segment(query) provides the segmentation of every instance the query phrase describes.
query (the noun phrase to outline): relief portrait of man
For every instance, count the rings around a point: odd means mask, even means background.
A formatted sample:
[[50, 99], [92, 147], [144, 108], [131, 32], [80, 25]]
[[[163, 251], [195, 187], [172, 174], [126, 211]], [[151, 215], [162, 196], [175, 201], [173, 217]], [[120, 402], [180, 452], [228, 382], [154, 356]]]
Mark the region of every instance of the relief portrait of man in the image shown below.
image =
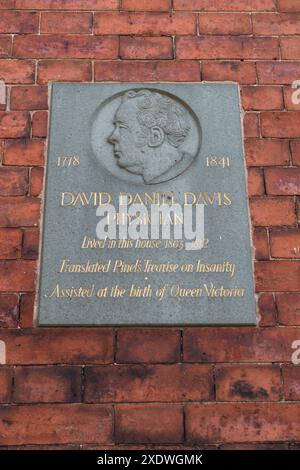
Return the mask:
[[120, 105], [115, 113], [113, 121], [114, 129], [108, 139], [109, 143], [113, 145], [114, 153], [119, 167], [133, 174], [141, 175], [145, 184], [155, 184], [170, 180], [184, 172], [191, 164], [196, 156], [184, 151], [181, 147], [188, 138], [191, 129], [189, 112], [177, 101], [169, 96], [158, 91], [143, 90], [127, 90], [122, 96]]

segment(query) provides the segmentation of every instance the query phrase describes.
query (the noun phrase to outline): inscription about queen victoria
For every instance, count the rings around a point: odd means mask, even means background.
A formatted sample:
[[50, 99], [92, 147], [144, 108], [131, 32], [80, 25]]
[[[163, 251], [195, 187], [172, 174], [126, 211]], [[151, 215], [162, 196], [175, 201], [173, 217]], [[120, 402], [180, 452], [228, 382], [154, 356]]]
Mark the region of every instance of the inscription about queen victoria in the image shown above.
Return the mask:
[[256, 324], [251, 245], [238, 85], [234, 84], [156, 83], [75, 84], [55, 83], [52, 88], [43, 234], [37, 316], [39, 325], [175, 325]]

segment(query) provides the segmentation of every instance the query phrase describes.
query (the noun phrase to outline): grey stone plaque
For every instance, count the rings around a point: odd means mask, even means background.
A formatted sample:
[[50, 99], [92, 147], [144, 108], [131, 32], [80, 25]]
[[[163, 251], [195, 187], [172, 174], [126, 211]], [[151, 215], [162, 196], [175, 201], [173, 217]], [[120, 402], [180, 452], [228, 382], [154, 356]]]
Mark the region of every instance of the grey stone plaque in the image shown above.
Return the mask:
[[[176, 84], [172, 83], [72, 84], [55, 83], [52, 88], [50, 130], [48, 154], [38, 310], [38, 325], [173, 325], [255, 324], [256, 318], [251, 247], [238, 85], [229, 83]], [[195, 209], [199, 207], [204, 215], [204, 232], [194, 240], [184, 232], [181, 238], [172, 233], [184, 218], [168, 217], [171, 225], [169, 238], [162, 235], [163, 226], [158, 224], [159, 234], [154, 236], [148, 222], [154, 218], [150, 210], [154, 203], [159, 208], [177, 205], [184, 211], [187, 206], [191, 209], [194, 228], [196, 221]], [[119, 233], [126, 197], [129, 205], [140, 204], [140, 226], [125, 236]], [[99, 235], [101, 228], [106, 230], [106, 238]], [[109, 224], [104, 226], [105, 217], [109, 217]]]

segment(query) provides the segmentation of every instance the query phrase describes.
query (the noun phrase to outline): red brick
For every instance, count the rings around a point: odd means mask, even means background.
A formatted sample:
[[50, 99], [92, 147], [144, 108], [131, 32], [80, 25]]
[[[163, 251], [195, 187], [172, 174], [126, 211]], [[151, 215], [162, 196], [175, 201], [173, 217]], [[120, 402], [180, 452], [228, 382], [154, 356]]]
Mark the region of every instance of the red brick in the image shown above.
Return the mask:
[[[14, 294], [0, 295], [0, 328], [14, 328], [17, 326], [18, 318], [18, 296]], [[0, 370], [1, 372], [1, 367]], [[1, 391], [1, 386], [0, 389]]]
[[113, 12], [107, 13], [99, 13], [95, 15], [94, 34], [106, 35], [107, 34], [116, 34], [125, 35], [129, 34], [148, 35], [176, 35], [174, 34], [181, 35], [196, 34], [196, 15], [189, 13], [178, 13], [174, 14], [145, 12], [141, 13]]
[[171, 10], [171, 0], [121, 0], [121, 9], [131, 11], [166, 11]]
[[249, 365], [223, 365], [215, 367], [216, 401], [280, 401], [282, 392], [281, 387], [281, 376], [279, 366]]
[[109, 36], [73, 35], [28, 35], [24, 36], [20, 35], [15, 37], [14, 44], [14, 49], [13, 53], [15, 57], [34, 58], [52, 58], [56, 59], [63, 58], [87, 58], [110, 59], [117, 58], [118, 54], [118, 37]]
[[112, 438], [112, 423], [113, 417], [111, 407], [107, 406], [99, 405], [65, 404], [57, 404], [51, 405], [46, 404], [42, 405], [37, 405], [33, 408], [31, 405], [7, 406], [0, 407], [0, 432], [2, 445], [42, 444], [87, 443], [111, 442]]
[[300, 223], [300, 198], [297, 198], [296, 204], [296, 208], [297, 218], [298, 226]]
[[74, 366], [28, 366], [26, 367], [17, 367], [15, 373], [13, 401], [17, 403], [28, 403], [67, 402], [72, 403], [81, 401], [81, 368]]
[[208, 80], [215, 81], [219, 80], [232, 81], [236, 81], [242, 84], [251, 84], [256, 83], [256, 75], [255, 64], [252, 62], [226, 61], [202, 61], [202, 76], [203, 80]]
[[20, 300], [20, 324], [21, 328], [30, 328], [34, 325], [33, 324], [34, 306], [35, 296], [34, 294], [22, 294]]
[[10, 401], [12, 385], [12, 381], [13, 371], [11, 368], [1, 366], [0, 371], [0, 403], [9, 403]]
[[28, 33], [37, 33], [39, 25], [39, 17], [38, 13], [34, 12], [8, 11], [2, 11], [0, 18], [0, 33], [19, 33], [23, 34]]
[[27, 173], [26, 169], [13, 169], [2, 167], [0, 170], [0, 196], [18, 196], [26, 194], [27, 184]]
[[293, 225], [295, 224], [295, 211], [293, 198], [289, 197], [266, 197], [264, 198], [255, 198], [250, 201], [250, 209], [253, 225], [256, 226], [266, 227], [270, 226]]
[[120, 57], [124, 59], [170, 59], [173, 57], [172, 42], [172, 37], [139, 37], [121, 36], [120, 39]]
[[95, 62], [95, 80], [98, 81], [200, 81], [200, 67], [198, 62], [194, 61], [129, 61], [109, 61]]
[[300, 166], [300, 141], [292, 141], [291, 144], [291, 148], [293, 165], [297, 165]]
[[290, 14], [263, 13], [262, 13], [252, 14], [253, 28], [254, 34], [263, 35], [268, 35], [272, 36], [279, 35], [300, 34], [300, 15]]
[[120, 363], [146, 363], [167, 362], [165, 363], [179, 362], [180, 358], [180, 330], [164, 329], [129, 329], [123, 328], [118, 331], [117, 342], [116, 361]]
[[0, 58], [6, 58], [10, 57], [12, 48], [12, 37], [10, 36], [1, 36], [0, 39]]
[[287, 141], [279, 140], [271, 139], [273, 140], [261, 139], [250, 139], [245, 142], [245, 151], [246, 161], [248, 166], [260, 166], [283, 165], [288, 164], [290, 159], [289, 146]]
[[232, 443], [221, 445], [218, 450], [267, 450], [271, 451], [278, 450], [288, 450], [289, 448], [289, 444], [287, 443], [273, 443], [267, 442], [269, 443]]
[[84, 401], [89, 402], [149, 402], [153, 401], [158, 402], [196, 401], [209, 400], [213, 399], [213, 392], [212, 371], [209, 366], [196, 365], [173, 364], [175, 365], [133, 365], [90, 367], [85, 367], [85, 390]]
[[31, 229], [28, 229], [24, 230], [23, 244], [22, 251], [22, 258], [27, 259], [36, 259], [38, 258], [39, 246], [39, 230], [35, 228]]
[[292, 229], [288, 230], [272, 230], [270, 233], [270, 242], [271, 256], [275, 258], [300, 258], [300, 229]]
[[292, 291], [299, 291], [300, 267], [300, 261], [261, 261], [256, 263], [255, 268], [256, 286], [257, 292], [264, 291], [275, 291], [279, 292]]
[[246, 87], [242, 87], [242, 102], [244, 110], [262, 110], [283, 109], [283, 100], [282, 89], [281, 87], [265, 86], [248, 86]]
[[118, 9], [118, 0], [16, 0], [15, 5], [16, 9], [25, 9], [48, 10], [89, 10], [111, 10]]
[[299, 0], [278, 0], [278, 9], [279, 11], [288, 12], [300, 12], [300, 7]]
[[63, 33], [67, 34], [72, 33], [78, 34], [91, 33], [92, 31], [93, 18], [92, 13], [72, 12], [46, 12], [41, 14], [41, 33]]
[[255, 198], [250, 201], [250, 208], [252, 220], [254, 226], [270, 226], [293, 225], [295, 224], [295, 220], [294, 201], [292, 197], [267, 197], [263, 198]]
[[293, 327], [280, 328], [276, 327], [263, 328], [247, 327], [206, 327], [198, 328], [194, 327], [184, 329], [183, 344], [184, 362], [202, 362], [207, 363], [222, 362], [245, 362], [250, 363], [265, 362], [290, 362], [292, 352], [291, 345], [295, 340], [299, 339], [300, 329]]
[[33, 226], [38, 224], [40, 213], [40, 200], [36, 198], [22, 197], [2, 197], [0, 200], [0, 227], [8, 227], [29, 226]]
[[90, 61], [82, 60], [41, 60], [38, 64], [38, 76], [37, 80], [41, 85], [46, 84], [50, 81], [54, 80], [59, 81], [66, 81], [70, 82], [74, 81], [78, 82], [83, 81], [91, 81], [92, 77], [92, 65]]
[[30, 292], [34, 291], [35, 287], [35, 280], [36, 264], [34, 261], [14, 260], [9, 261], [0, 261], [0, 291], [12, 292], [19, 291]]
[[21, 253], [22, 237], [22, 231], [19, 229], [0, 229], [0, 259], [14, 259], [19, 258]]
[[300, 195], [300, 168], [267, 168], [265, 172], [266, 190], [268, 194], [275, 195]]
[[284, 391], [285, 399], [289, 401], [300, 401], [300, 368], [297, 366], [289, 364], [291, 365], [283, 365], [283, 371]]
[[44, 170], [43, 168], [37, 167], [36, 168], [32, 168], [30, 172], [30, 195], [33, 196], [40, 196], [43, 190]]
[[285, 109], [290, 110], [300, 111], [300, 90], [299, 85], [296, 90], [296, 88], [292, 88], [291, 86], [286, 86], [288, 87], [284, 87], [283, 91], [284, 93], [284, 101]]
[[259, 136], [258, 119], [258, 115], [255, 113], [246, 113], [244, 116], [244, 133], [246, 138], [257, 137]]
[[259, 327], [271, 326], [275, 326], [277, 323], [277, 315], [275, 299], [273, 294], [267, 293], [263, 293], [259, 295], [258, 301], [259, 323]]
[[248, 193], [249, 197], [254, 196], [258, 196], [263, 195], [265, 191], [264, 186], [264, 179], [262, 170], [258, 168], [249, 168], [248, 171]]
[[238, 404], [229, 404], [221, 403], [219, 404], [191, 404], [186, 406], [186, 430], [188, 443], [195, 442], [231, 442], [272, 441], [295, 440], [299, 437], [299, 409], [298, 405], [282, 403]]
[[254, 229], [253, 234], [253, 242], [255, 249], [255, 258], [258, 260], [270, 259], [269, 258], [268, 237], [267, 230], [264, 228], [259, 227]]
[[252, 34], [252, 29], [250, 15], [243, 13], [201, 13], [199, 16], [199, 28], [200, 34], [229, 34], [227, 35], [236, 34]]
[[157, 443], [164, 444], [179, 443], [183, 442], [183, 414], [181, 405], [166, 405], [153, 404], [149, 405], [118, 405], [115, 410], [115, 438], [117, 443]]
[[282, 58], [285, 59], [300, 59], [300, 38], [296, 36], [294, 37], [282, 37], [280, 41], [281, 46]]
[[7, 140], [4, 145], [4, 149], [3, 162], [5, 165], [36, 166], [42, 166], [44, 163], [44, 141], [36, 139], [34, 140], [23, 139], [21, 140]]
[[180, 59], [269, 59], [273, 59], [278, 58], [278, 42], [277, 38], [267, 38], [243, 36], [185, 36], [177, 38], [176, 47], [176, 57]]
[[16, 86], [12, 87], [11, 91], [10, 104], [11, 110], [25, 110], [48, 109], [48, 88], [45, 86], [37, 86]]
[[0, 0], [0, 7], [1, 11], [3, 9], [14, 9], [15, 7], [15, 0]]
[[47, 136], [48, 124], [48, 112], [44, 111], [38, 111], [33, 114], [32, 123], [32, 137], [45, 137]]
[[12, 112], [0, 112], [0, 138], [17, 138], [28, 137], [30, 130], [30, 115], [25, 112], [20, 112], [16, 111]]
[[295, 138], [300, 137], [300, 112], [263, 112], [261, 115], [261, 123], [262, 135], [265, 137]]
[[257, 69], [259, 82], [263, 84], [290, 84], [299, 78], [300, 72], [300, 63], [296, 62], [290, 62], [284, 61], [282, 62], [257, 62]]
[[300, 293], [287, 293], [289, 294], [283, 293], [285, 294], [280, 294], [276, 295], [276, 297], [278, 312], [279, 323], [282, 325], [300, 325]]
[[34, 83], [35, 79], [35, 65], [34, 61], [27, 60], [7, 59], [0, 59], [0, 79], [5, 81], [7, 83], [17, 84], [22, 83], [26, 84], [29, 83]]
[[227, 11], [271, 11], [276, 10], [275, 0], [231, 0], [230, 2], [227, 0], [173, 0], [173, 6], [175, 10], [188, 10]]
[[[7, 357], [7, 363], [16, 365], [21, 364], [43, 365], [54, 364], [104, 364], [113, 362], [113, 331], [107, 328], [72, 328], [38, 328], [19, 330], [7, 329], [1, 332], [1, 340], [6, 341]], [[34, 261], [23, 261], [23, 263], [30, 264], [34, 264]]]

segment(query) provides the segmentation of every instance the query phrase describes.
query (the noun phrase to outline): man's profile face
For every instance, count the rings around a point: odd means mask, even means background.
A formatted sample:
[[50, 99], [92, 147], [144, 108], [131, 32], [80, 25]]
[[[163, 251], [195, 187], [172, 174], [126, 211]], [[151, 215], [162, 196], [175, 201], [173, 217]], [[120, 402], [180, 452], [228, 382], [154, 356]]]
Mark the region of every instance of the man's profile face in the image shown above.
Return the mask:
[[115, 127], [108, 140], [114, 147], [114, 153], [118, 161], [118, 165], [123, 168], [125, 168], [129, 171], [136, 174], [143, 174], [144, 163], [147, 156], [145, 148], [147, 144], [147, 140], [145, 136], [142, 135], [141, 129], [136, 117], [137, 111], [135, 100], [133, 99], [121, 104], [115, 114], [113, 123]]

